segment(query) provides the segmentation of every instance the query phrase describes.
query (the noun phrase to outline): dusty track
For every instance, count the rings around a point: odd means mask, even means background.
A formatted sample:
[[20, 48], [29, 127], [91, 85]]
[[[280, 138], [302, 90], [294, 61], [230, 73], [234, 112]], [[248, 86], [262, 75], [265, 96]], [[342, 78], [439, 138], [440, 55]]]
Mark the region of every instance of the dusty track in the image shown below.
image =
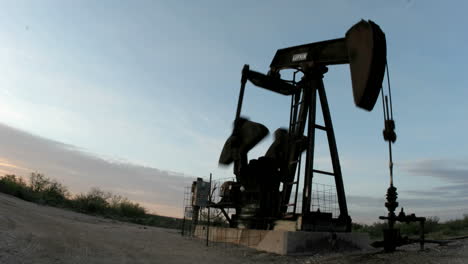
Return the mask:
[[[253, 251], [241, 248], [228, 250], [217, 247], [207, 247], [198, 241], [184, 239], [174, 230], [151, 227], [146, 227], [90, 216], [56, 208], [29, 203], [8, 195], [0, 194], [0, 263], [114, 263], [249, 263], [248, 259], [254, 255], [263, 256]], [[267, 263], [269, 257], [260, 257]], [[269, 254], [270, 259], [276, 257]], [[253, 258], [258, 262], [258, 258]]]
[[258, 252], [240, 247], [226, 247], [218, 245], [207, 247], [199, 241], [184, 239], [174, 230], [150, 227], [146, 227], [89, 216], [61, 209], [38, 205], [20, 200], [11, 196], [0, 194], [0, 263], [10, 264], [17, 263], [113, 263], [204, 263], [208, 264], [235, 263], [397, 263], [468, 263], [468, 240], [461, 240], [444, 247], [432, 247], [424, 252], [418, 252], [415, 248], [409, 247], [399, 252], [392, 254], [371, 253], [349, 254], [336, 254], [307, 257], [287, 257]]

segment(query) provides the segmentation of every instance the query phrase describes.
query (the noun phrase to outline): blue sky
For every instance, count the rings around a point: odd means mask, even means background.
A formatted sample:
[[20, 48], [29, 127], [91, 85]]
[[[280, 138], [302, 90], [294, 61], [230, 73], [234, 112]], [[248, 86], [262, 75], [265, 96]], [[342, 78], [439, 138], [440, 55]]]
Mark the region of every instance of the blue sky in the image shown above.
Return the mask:
[[[50, 150], [39, 146], [61, 141], [71, 153], [79, 152], [115, 164], [129, 164], [187, 177], [206, 176], [212, 171], [217, 179], [231, 176], [231, 168], [218, 168], [218, 155], [230, 131], [235, 112], [242, 66], [247, 63], [255, 70], [266, 72], [276, 50], [285, 47], [340, 37], [360, 19], [371, 19], [381, 26], [386, 35], [398, 140], [394, 147], [396, 184], [400, 192], [400, 202], [417, 213], [436, 214], [443, 208], [452, 218], [468, 212], [465, 178], [468, 174], [466, 99], [468, 95], [464, 63], [467, 59], [466, 4], [462, 1], [364, 1], [340, 1], [1, 1], [0, 26], [0, 122], [5, 125], [4, 141], [25, 149], [22, 153]], [[372, 113], [354, 107], [348, 65], [330, 67], [324, 79], [333, 119], [346, 189], [350, 201], [351, 215], [355, 211], [359, 220], [383, 214], [382, 198], [388, 184], [387, 149], [381, 135], [383, 124], [380, 100]], [[253, 120], [267, 125], [271, 132], [288, 124], [289, 99], [249, 86], [246, 92], [243, 113]], [[13, 156], [3, 149], [1, 159], [31, 170], [38, 170], [56, 178], [67, 179], [72, 190], [81, 191], [92, 185], [113, 189], [96, 175], [83, 178], [88, 185], [79, 184], [80, 172], [87, 164], [73, 164], [78, 176], [50, 168], [46, 164], [62, 164], [60, 158], [52, 153], [43, 153], [50, 159], [38, 161], [39, 157]], [[324, 169], [329, 168], [325, 137], [317, 135], [318, 155], [316, 165]], [[37, 137], [41, 144], [28, 146], [19, 142], [24, 132]], [[252, 158], [260, 156], [272, 141], [271, 136], [250, 154]], [[144, 195], [128, 195], [149, 204], [162, 202]], [[127, 176], [138, 183], [139, 173]], [[137, 192], [143, 184], [131, 187]], [[370, 207], [365, 204], [372, 200], [377, 199]], [[123, 182], [118, 189], [125, 191]]]

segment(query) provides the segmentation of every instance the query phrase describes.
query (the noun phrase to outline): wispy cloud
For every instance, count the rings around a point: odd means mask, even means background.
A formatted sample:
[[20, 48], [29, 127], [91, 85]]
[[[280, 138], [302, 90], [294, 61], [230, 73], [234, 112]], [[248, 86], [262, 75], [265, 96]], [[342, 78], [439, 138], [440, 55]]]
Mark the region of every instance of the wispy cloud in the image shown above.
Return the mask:
[[25, 177], [30, 171], [26, 168], [43, 173], [64, 183], [75, 193], [84, 192], [93, 187], [97, 187], [120, 194], [145, 205], [151, 210], [164, 215], [180, 216], [183, 197], [184, 187], [190, 184], [194, 177], [175, 172], [166, 171], [127, 162], [114, 161], [87, 153], [73, 146], [40, 137], [0, 124], [0, 143], [2, 147], [0, 151], [0, 165], [3, 171], [15, 173]]
[[411, 174], [417, 176], [428, 176], [437, 178], [447, 182], [454, 183], [465, 183], [468, 178], [468, 160], [460, 159], [426, 159], [422, 160], [414, 161], [410, 162], [406, 162], [402, 164], [402, 168]]
[[432, 188], [428, 190], [408, 190], [407, 193], [424, 197], [436, 197], [439, 199], [468, 199], [468, 186], [467, 182], [468, 178], [468, 160], [460, 159], [426, 159], [415, 161], [402, 163], [402, 169], [409, 173], [410, 175], [420, 177], [431, 177], [441, 181], [441, 185]]
[[[401, 195], [398, 200], [399, 204], [399, 211], [403, 206], [405, 213], [414, 213], [419, 216], [436, 216], [443, 220], [459, 218], [468, 213], [468, 198], [461, 197], [446, 199], [434, 195], [430, 196], [424, 196], [413, 198], [408, 198], [404, 195]], [[368, 196], [353, 196], [351, 195], [347, 197], [351, 215], [356, 221], [369, 223], [377, 221], [378, 216], [387, 214], [387, 210], [384, 206], [385, 202], [385, 197], [380, 198]]]
[[[153, 211], [163, 215], [180, 216], [183, 199], [184, 187], [189, 185], [195, 177], [176, 172], [159, 169], [141, 165], [126, 161], [111, 159], [101, 156], [94, 155], [74, 146], [36, 136], [23, 131], [0, 124], [0, 173], [6, 173], [10, 172], [25, 176], [32, 171], [38, 171], [58, 180], [70, 187], [71, 191], [75, 193], [84, 192], [93, 187], [98, 187], [122, 195], [139, 202]], [[468, 212], [468, 185], [462, 181], [468, 167], [468, 162], [461, 160], [425, 160], [417, 162], [410, 162], [402, 164], [402, 169], [413, 175], [422, 177], [426, 176], [438, 178], [448, 183], [428, 190], [411, 190], [403, 191], [399, 198], [400, 205], [410, 212], [428, 216], [436, 215], [444, 219], [448, 219], [458, 217]], [[384, 196], [378, 197], [362, 195], [348, 195], [348, 202], [353, 219], [359, 222], [372, 222], [377, 220], [378, 216], [386, 213]]]
[[[422, 216], [437, 216], [444, 220], [460, 217], [468, 213], [468, 185], [466, 182], [468, 175], [468, 160], [456, 159], [458, 160], [442, 159], [423, 159], [425, 160], [410, 161], [398, 163], [402, 170], [414, 177], [429, 177], [437, 179], [441, 182], [440, 185], [426, 189], [412, 189], [399, 191], [399, 199], [400, 207], [404, 207], [407, 213], [415, 213]], [[379, 198], [377, 197], [350, 195], [348, 198], [351, 212], [356, 212], [359, 216], [358, 218], [365, 222], [372, 222], [369, 211], [386, 213], [384, 207], [385, 199], [383, 196]]]

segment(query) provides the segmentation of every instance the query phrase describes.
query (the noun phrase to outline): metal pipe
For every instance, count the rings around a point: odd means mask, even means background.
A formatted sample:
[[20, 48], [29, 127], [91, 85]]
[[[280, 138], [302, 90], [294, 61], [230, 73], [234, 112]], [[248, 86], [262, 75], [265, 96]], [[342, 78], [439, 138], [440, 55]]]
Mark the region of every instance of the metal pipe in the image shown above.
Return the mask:
[[238, 101], [236, 114], [235, 121], [235, 122], [239, 119], [242, 107], [243, 100], [246, 82], [247, 82], [247, 77], [249, 70], [249, 65], [245, 64], [242, 71], [241, 86]]
[[206, 242], [206, 246], [210, 245], [209, 244], [209, 236], [210, 218], [210, 210], [212, 199], [212, 195], [211, 191], [212, 185], [212, 173], [210, 173], [209, 190], [208, 195], [208, 208], [207, 225], [207, 229]]
[[[393, 186], [393, 166], [392, 151], [391, 142], [389, 139], [388, 143], [389, 147], [389, 161], [390, 179], [390, 185]], [[389, 97], [385, 96], [385, 103], [387, 114], [387, 116], [389, 112], [388, 105], [388, 98]]]

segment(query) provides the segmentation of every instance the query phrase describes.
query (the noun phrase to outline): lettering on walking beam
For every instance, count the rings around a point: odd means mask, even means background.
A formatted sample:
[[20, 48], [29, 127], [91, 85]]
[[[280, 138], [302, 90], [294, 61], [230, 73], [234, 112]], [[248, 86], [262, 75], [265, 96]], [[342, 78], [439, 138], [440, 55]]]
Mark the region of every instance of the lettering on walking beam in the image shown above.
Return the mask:
[[294, 62], [306, 60], [308, 54], [306, 53], [308, 52], [303, 52], [305, 53], [294, 54], [292, 58], [292, 62]]

